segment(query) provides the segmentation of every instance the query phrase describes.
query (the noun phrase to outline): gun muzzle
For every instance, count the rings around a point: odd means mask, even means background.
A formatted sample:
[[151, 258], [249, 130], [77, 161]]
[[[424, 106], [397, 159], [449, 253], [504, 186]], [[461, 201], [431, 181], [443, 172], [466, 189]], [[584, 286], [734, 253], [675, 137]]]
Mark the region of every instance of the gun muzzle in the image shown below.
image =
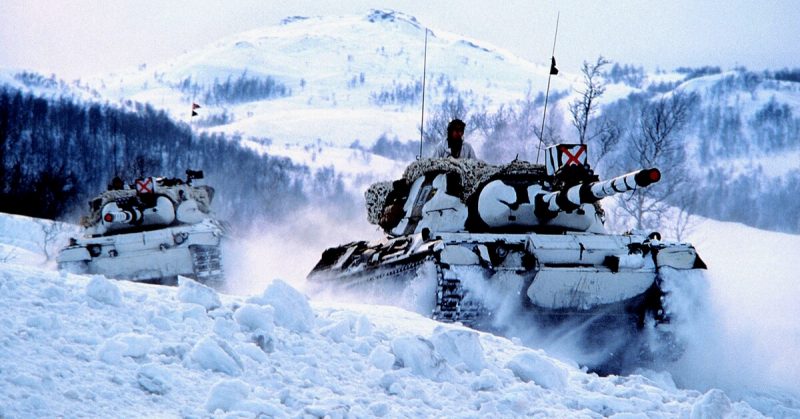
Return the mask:
[[650, 169], [645, 169], [635, 173], [634, 178], [635, 181], [638, 186], [644, 187], [648, 186], [653, 183], [660, 181], [661, 177], [660, 171], [656, 168], [652, 168]]
[[135, 221], [136, 217], [132, 212], [126, 211], [109, 211], [103, 216], [103, 220], [107, 223], [130, 223]]

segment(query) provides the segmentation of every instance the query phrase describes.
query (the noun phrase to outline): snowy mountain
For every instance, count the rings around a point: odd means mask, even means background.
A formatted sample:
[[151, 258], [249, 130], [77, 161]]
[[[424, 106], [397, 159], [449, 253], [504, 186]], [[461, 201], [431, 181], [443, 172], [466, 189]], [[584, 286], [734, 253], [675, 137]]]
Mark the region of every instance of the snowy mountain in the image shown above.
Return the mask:
[[585, 372], [569, 359], [534, 346], [453, 325], [441, 324], [400, 308], [308, 300], [302, 293], [302, 279], [294, 276], [273, 281], [276, 266], [260, 266], [254, 278], [231, 278], [234, 283], [260, 283], [253, 292], [216, 291], [188, 280], [173, 288], [54, 272], [36, 249], [41, 238], [31, 234], [47, 222], [0, 214], [0, 298], [5, 314], [0, 320], [0, 417], [251, 417], [261, 415], [269, 417], [615, 417], [795, 417], [800, 415], [800, 390], [795, 379], [800, 370], [795, 354], [800, 344], [800, 329], [790, 317], [798, 296], [790, 253], [800, 245], [800, 236], [766, 232], [735, 224], [706, 221], [692, 237], [709, 265], [708, 316], [684, 327], [693, 337], [684, 360], [664, 371], [642, 370], [633, 375], [600, 377]]
[[[310, 144], [320, 139], [346, 148], [356, 139], [368, 145], [384, 133], [406, 140], [418, 138], [425, 29], [415, 18], [398, 12], [374, 10], [366, 15], [295, 18], [287, 18], [283, 24], [233, 36], [160, 65], [88, 82], [107, 97], [151, 103], [170, 110], [177, 119], [186, 119], [190, 100], [205, 106], [204, 116], [226, 112], [232, 121], [214, 126], [214, 130], [242, 133], [243, 137], [267, 137], [280, 144], [289, 143]], [[456, 90], [468, 94], [475, 103], [495, 107], [523, 97], [529, 85], [533, 88], [546, 83], [548, 67], [533, 65], [493, 46], [481, 46], [478, 41], [431, 29], [428, 38], [427, 52], [428, 56], [426, 100], [436, 104]], [[232, 103], [211, 94], [212, 85], [242, 78], [261, 79], [270, 77], [287, 91], [261, 100]], [[568, 89], [568, 83], [555, 79], [554, 91]]]

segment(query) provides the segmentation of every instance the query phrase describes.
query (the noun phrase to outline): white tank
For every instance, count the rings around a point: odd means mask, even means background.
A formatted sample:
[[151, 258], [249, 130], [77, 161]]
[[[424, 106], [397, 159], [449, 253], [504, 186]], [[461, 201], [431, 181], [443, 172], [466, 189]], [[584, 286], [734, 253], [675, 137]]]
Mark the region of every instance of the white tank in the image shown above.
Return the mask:
[[[481, 329], [492, 329], [495, 314], [516, 306], [541, 325], [578, 322], [611, 340], [626, 337], [635, 355], [643, 354], [645, 324], [650, 324], [669, 341], [669, 315], [662, 304], [667, 293], [661, 287], [661, 270], [701, 270], [706, 267], [690, 244], [662, 241], [659, 234], [609, 234], [604, 227], [604, 212], [598, 202], [604, 197], [648, 186], [661, 180], [658, 169], [641, 170], [600, 182], [585, 162], [586, 145], [558, 145], [547, 150], [547, 167], [517, 160], [497, 167], [477, 160], [425, 159], [412, 162], [400, 180], [373, 184], [365, 194], [369, 221], [382, 227], [387, 236], [376, 242], [359, 241], [327, 249], [309, 275], [309, 289], [318, 293], [355, 294], [359, 301], [397, 305], [414, 295], [418, 304], [413, 307], [439, 321], [458, 322]], [[680, 356], [679, 345], [666, 344], [672, 353], [653, 355], [654, 359]], [[602, 339], [596, 335], [589, 337], [595, 343]], [[611, 365], [595, 365], [598, 371]], [[491, 288], [493, 298], [484, 296]]]
[[70, 245], [62, 250], [58, 257], [59, 268], [74, 272], [102, 274], [114, 278], [158, 283], [173, 284], [179, 275], [216, 285], [224, 280], [220, 245], [226, 230], [223, 223], [216, 219], [209, 208], [215, 191], [210, 186], [196, 184], [196, 179], [202, 179], [202, 172], [187, 171], [187, 180], [158, 178], [137, 179], [132, 185], [110, 189], [89, 202], [90, 214], [83, 218], [84, 233], [82, 237], [72, 239]]

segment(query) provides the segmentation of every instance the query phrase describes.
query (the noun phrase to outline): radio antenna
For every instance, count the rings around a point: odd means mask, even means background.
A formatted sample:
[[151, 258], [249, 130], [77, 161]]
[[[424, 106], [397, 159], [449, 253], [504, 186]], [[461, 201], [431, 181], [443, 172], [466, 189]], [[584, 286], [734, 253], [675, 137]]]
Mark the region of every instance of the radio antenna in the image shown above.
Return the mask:
[[426, 26], [425, 31], [424, 56], [423, 69], [422, 94], [422, 108], [421, 113], [420, 136], [420, 149], [418, 157], [417, 155], [417, 160], [421, 159], [423, 154], [423, 145], [424, 123], [425, 99], [426, 76], [427, 60], [427, 49], [428, 29]]
[[554, 55], [555, 51], [559, 20], [560, 20], [560, 12], [559, 10], [557, 17], [554, 40], [551, 57], [551, 65], [549, 73], [546, 93], [543, 112], [543, 119], [541, 129], [537, 154], [537, 159], [536, 161], [538, 165], [541, 150], [544, 139], [543, 135], [545, 126], [547, 104], [548, 102], [551, 77], [558, 74], [558, 70], [556, 67], [556, 63]]

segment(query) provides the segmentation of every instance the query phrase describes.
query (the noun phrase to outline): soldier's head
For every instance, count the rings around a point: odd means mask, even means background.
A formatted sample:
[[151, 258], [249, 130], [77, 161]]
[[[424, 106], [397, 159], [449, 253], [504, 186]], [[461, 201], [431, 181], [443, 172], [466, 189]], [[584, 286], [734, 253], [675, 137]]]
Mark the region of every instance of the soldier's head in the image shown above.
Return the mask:
[[454, 119], [448, 124], [447, 131], [448, 140], [456, 139], [461, 140], [462, 139], [466, 124], [462, 120], [458, 119]]
[[121, 190], [124, 188], [124, 184], [123, 180], [119, 177], [115, 176], [112, 180], [110, 189], [115, 190]]

